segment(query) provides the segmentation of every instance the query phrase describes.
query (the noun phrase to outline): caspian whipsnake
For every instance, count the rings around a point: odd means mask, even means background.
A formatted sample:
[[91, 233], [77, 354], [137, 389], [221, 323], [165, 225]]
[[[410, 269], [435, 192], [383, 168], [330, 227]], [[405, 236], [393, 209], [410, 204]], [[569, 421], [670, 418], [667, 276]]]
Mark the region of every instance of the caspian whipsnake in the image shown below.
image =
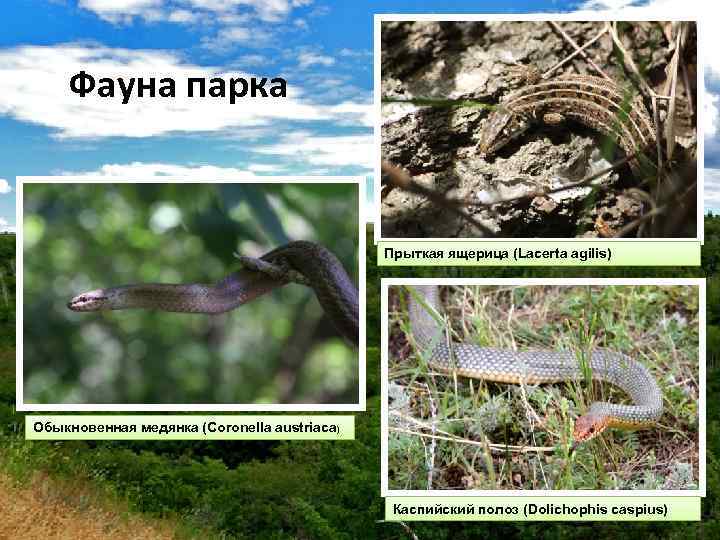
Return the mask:
[[[429, 367], [444, 373], [456, 373], [461, 376], [505, 383], [522, 384], [535, 384], [568, 381], [580, 381], [584, 378], [575, 352], [543, 350], [521, 352], [483, 347], [467, 343], [450, 344], [446, 342], [441, 326], [422, 303], [441, 313], [438, 287], [434, 285], [414, 285], [414, 290], [421, 302], [411, 293], [409, 297], [409, 317], [415, 342], [420, 350], [426, 355]], [[633, 405], [627, 405], [596, 401], [591, 404], [587, 412], [576, 420], [573, 435], [574, 445], [589, 440], [609, 428], [639, 429], [650, 427], [662, 416], [663, 406], [662, 394], [655, 379], [645, 366], [620, 352], [603, 349], [595, 349], [590, 352], [588, 361], [593, 380], [608, 382], [623, 389], [632, 400]]]

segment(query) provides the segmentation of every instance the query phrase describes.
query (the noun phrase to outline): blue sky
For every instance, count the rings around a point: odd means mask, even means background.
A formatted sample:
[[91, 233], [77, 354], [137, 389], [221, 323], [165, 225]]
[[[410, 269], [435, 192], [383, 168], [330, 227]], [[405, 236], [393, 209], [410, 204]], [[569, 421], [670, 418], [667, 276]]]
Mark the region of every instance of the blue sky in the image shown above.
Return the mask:
[[[12, 0], [3, 4], [6, 22], [0, 36], [0, 164], [0, 229], [15, 227], [14, 185], [16, 175], [99, 175], [129, 180], [164, 175], [212, 180], [267, 175], [350, 174], [371, 177], [373, 164], [372, 109], [372, 13], [553, 12], [583, 10], [608, 10], [608, 16], [647, 17], [657, 13], [672, 13], [679, 3], [668, 0], [637, 2], [622, 0], [575, 2], [545, 1], [424, 1], [347, 2], [326, 0]], [[80, 69], [99, 76], [170, 76], [181, 82], [190, 74], [206, 77], [240, 74], [286, 78], [291, 94], [286, 100], [264, 100], [228, 105], [225, 100], [135, 99], [123, 106], [118, 99], [82, 99], [68, 90], [68, 79]], [[717, 117], [715, 97], [720, 93], [720, 63], [707, 71], [706, 120], [707, 195], [706, 206], [720, 209], [720, 136], [714, 128]]]

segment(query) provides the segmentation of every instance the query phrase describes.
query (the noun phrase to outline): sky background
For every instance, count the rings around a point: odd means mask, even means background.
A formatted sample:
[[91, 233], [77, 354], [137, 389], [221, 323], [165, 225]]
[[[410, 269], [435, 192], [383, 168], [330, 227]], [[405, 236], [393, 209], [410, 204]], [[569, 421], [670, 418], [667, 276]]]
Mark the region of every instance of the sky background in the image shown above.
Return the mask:
[[[37, 175], [96, 175], [131, 181], [158, 175], [205, 180], [240, 179], [265, 175], [362, 175], [371, 183], [373, 163], [372, 107], [373, 13], [579, 12], [606, 12], [609, 18], [653, 18], [689, 16], [687, 4], [676, 0], [634, 1], [430, 1], [248, 0], [10, 0], [3, 3], [5, 13], [0, 48], [0, 229], [15, 230], [15, 177]], [[214, 76], [283, 77], [288, 81], [288, 99], [258, 99], [229, 106], [225, 98], [187, 99], [184, 82], [191, 76], [210, 78]], [[124, 106], [119, 98], [80, 97], [69, 90], [69, 79], [81, 69], [96, 77], [173, 77], [178, 84], [176, 98], [133, 98]], [[720, 136], [717, 129], [720, 88], [720, 56], [704, 54], [706, 87], [700, 125], [705, 131], [705, 207], [720, 212]], [[701, 43], [717, 51], [720, 37], [707, 35]]]

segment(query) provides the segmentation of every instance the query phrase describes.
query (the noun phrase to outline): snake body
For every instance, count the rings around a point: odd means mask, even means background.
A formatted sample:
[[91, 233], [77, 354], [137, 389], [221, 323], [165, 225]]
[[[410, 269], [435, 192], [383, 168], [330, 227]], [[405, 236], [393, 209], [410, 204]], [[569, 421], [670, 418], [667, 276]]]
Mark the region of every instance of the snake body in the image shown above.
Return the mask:
[[[519, 352], [482, 347], [465, 343], [448, 345], [436, 320], [411, 293], [409, 303], [409, 316], [414, 338], [420, 350], [427, 354], [429, 366], [438, 371], [491, 381], [518, 384], [535, 384], [565, 381], [580, 381], [584, 378], [576, 356], [573, 352], [539, 351]], [[619, 352], [597, 349], [591, 352], [588, 363], [594, 380], [605, 381], [623, 389], [633, 401], [632, 406], [605, 402], [593, 402], [586, 413], [576, 421], [573, 435], [575, 444], [591, 439], [607, 428], [641, 429], [652, 426], [662, 415], [662, 394], [655, 379], [644, 365]], [[417, 284], [413, 289], [425, 303], [441, 313], [438, 287]]]
[[336, 256], [325, 247], [309, 241], [294, 241], [268, 252], [259, 259], [281, 273], [271, 275], [260, 270], [244, 268], [229, 275], [215, 284], [169, 284], [149, 283], [125, 285], [94, 290], [76, 296], [68, 304], [69, 309], [76, 311], [87, 311], [133, 309], [152, 309], [171, 312], [204, 313], [214, 314], [231, 310], [292, 281], [287, 270], [295, 272], [313, 289], [323, 309], [343, 336], [357, 346], [358, 340], [358, 292], [344, 268]]

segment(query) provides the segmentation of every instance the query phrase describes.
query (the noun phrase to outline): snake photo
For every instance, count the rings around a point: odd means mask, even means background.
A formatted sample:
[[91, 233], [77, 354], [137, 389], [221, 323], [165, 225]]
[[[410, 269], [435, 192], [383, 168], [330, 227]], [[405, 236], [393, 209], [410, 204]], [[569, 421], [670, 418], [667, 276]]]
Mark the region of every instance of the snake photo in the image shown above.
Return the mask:
[[[419, 350], [426, 356], [429, 367], [444, 373], [456, 373], [460, 376], [513, 384], [535, 384], [568, 381], [580, 381], [584, 379], [576, 354], [570, 351], [532, 351], [520, 352], [482, 347], [467, 343], [447, 344], [443, 329], [427, 306], [442, 314], [438, 287], [433, 285], [414, 285], [408, 300], [409, 317], [413, 336]], [[597, 348], [590, 353], [589, 364], [593, 380], [608, 382], [622, 389], [632, 400], [632, 406], [605, 402], [593, 402], [586, 413], [576, 420], [573, 435], [574, 442], [573, 447], [596, 436], [608, 428], [639, 429], [651, 427], [662, 415], [663, 401], [661, 392], [655, 379], [644, 365], [619, 352]]]
[[148, 283], [124, 285], [94, 290], [75, 296], [68, 304], [68, 308], [74, 311], [88, 311], [134, 309], [150, 309], [172, 312], [216, 314], [232, 310], [272, 290], [292, 282], [304, 283], [313, 289], [323, 309], [342, 336], [357, 348], [358, 340], [358, 291], [337, 257], [325, 247], [309, 241], [294, 241], [270, 251], [258, 259], [247, 257], [240, 258], [243, 269], [234, 272], [215, 284], [170, 284]]

